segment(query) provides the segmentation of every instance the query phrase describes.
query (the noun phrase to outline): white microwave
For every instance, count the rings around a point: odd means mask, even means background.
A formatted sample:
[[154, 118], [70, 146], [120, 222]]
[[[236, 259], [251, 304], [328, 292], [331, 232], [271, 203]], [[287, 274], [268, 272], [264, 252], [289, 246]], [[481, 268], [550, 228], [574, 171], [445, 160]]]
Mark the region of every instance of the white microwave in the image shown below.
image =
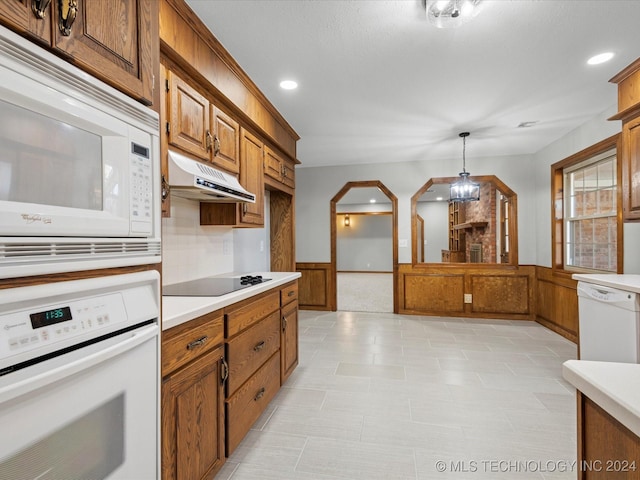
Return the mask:
[[160, 220], [160, 202], [159, 121], [157, 113], [5, 28], [0, 26], [0, 183], [0, 278], [4, 278], [161, 262]]

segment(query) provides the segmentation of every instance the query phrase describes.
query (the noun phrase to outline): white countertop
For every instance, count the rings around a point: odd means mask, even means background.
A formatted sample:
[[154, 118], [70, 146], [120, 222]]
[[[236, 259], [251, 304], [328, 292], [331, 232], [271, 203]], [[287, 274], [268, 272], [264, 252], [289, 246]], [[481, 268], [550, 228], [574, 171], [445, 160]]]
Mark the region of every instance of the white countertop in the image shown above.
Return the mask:
[[[282, 285], [301, 277], [301, 272], [258, 272], [251, 275], [261, 275], [272, 280], [221, 296], [202, 297], [168, 296], [162, 296], [162, 330], [166, 330], [198, 317], [246, 299], [258, 294]], [[239, 277], [239, 274], [224, 274], [217, 277]]]
[[565, 379], [640, 438], [640, 364], [574, 360], [568, 360], [563, 365], [563, 375]]
[[572, 278], [579, 281], [616, 288], [622, 290], [631, 292], [640, 293], [640, 275], [636, 274], [573, 274]]

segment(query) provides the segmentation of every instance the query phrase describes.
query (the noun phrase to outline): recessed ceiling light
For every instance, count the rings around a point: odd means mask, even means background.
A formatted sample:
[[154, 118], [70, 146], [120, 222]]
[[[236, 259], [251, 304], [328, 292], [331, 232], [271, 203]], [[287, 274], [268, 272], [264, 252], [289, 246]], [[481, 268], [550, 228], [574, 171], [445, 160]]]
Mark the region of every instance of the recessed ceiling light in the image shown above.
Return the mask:
[[372, 198], [369, 202], [372, 203], [376, 203], [376, 200]]
[[603, 63], [609, 61], [614, 55], [614, 53], [610, 52], [605, 52], [607, 53], [602, 53], [594, 56], [588, 59], [587, 63], [590, 65], [595, 65]]
[[282, 80], [279, 85], [283, 89], [288, 90], [292, 90], [297, 88], [298, 86], [297, 82], [296, 82], [292, 80]]
[[443, 197], [442, 197], [438, 196], [440, 197], [436, 197], [437, 202], [438, 201], [442, 201], [443, 199]]

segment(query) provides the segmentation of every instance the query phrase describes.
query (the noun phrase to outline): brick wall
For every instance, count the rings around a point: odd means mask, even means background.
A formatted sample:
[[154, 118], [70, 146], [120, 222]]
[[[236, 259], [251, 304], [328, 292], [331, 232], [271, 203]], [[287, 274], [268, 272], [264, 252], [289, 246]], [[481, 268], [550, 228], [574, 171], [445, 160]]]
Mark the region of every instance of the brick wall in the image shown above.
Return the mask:
[[468, 202], [464, 204], [464, 217], [466, 223], [473, 222], [487, 222], [486, 228], [479, 228], [467, 229], [465, 241], [466, 245], [466, 255], [467, 261], [470, 257], [469, 250], [471, 244], [478, 243], [482, 244], [482, 263], [496, 263], [497, 259], [496, 244], [496, 187], [490, 182], [486, 182], [481, 185], [480, 192], [480, 201]]

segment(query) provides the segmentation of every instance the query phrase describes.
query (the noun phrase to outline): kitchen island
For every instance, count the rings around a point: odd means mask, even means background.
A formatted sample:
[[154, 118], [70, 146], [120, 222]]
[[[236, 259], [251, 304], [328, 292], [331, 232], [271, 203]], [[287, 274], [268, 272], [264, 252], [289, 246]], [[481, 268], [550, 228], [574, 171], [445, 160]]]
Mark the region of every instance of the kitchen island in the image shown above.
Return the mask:
[[601, 479], [640, 479], [640, 365], [632, 363], [622, 363], [576, 360], [569, 360], [563, 364], [563, 377], [577, 388], [578, 448], [578, 480]]

